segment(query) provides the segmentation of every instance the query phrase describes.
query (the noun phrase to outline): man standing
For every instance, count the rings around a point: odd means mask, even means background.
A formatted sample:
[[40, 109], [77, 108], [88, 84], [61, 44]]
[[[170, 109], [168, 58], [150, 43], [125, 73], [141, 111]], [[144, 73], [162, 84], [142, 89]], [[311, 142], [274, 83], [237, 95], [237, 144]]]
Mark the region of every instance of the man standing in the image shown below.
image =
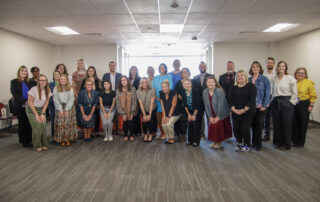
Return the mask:
[[219, 83], [223, 89], [224, 89], [226, 93], [226, 97], [228, 97], [229, 88], [233, 85], [234, 85], [235, 81], [236, 72], [233, 70], [235, 70], [235, 66], [233, 61], [228, 61], [227, 64], [227, 73], [220, 75], [219, 79]]
[[[264, 74], [269, 80], [270, 81], [271, 89], [270, 100], [272, 96], [273, 80], [275, 78], [276, 74], [274, 70], [274, 67], [275, 61], [273, 57], [268, 57], [266, 61], [267, 69], [267, 70]], [[263, 141], [267, 141], [270, 140], [270, 124], [271, 110], [271, 106], [269, 105], [266, 110], [266, 114], [264, 124], [264, 128], [265, 134], [262, 139]]]
[[31, 68], [31, 72], [33, 76], [30, 80], [30, 81], [32, 85], [32, 86], [36, 86], [38, 81], [38, 76], [39, 78], [40, 71], [39, 67], [35, 66]]
[[[206, 63], [202, 61], [201, 63], [200, 61], [199, 68], [200, 74], [194, 77], [193, 81], [192, 79], [193, 86], [197, 89], [201, 91], [201, 98], [203, 90], [207, 88], [207, 86], [206, 81], [209, 76], [213, 76], [213, 75], [206, 72], [207, 71], [207, 67]], [[198, 113], [201, 113], [201, 117], [203, 117], [204, 109], [204, 104], [203, 99], [201, 99], [200, 109], [199, 109]], [[205, 123], [202, 118], [201, 127], [201, 136], [205, 136], [204, 132], [205, 130]]]
[[178, 81], [181, 80], [181, 73], [180, 69], [181, 63], [180, 65], [180, 60], [176, 59], [173, 62], [174, 71], [169, 73], [172, 77], [172, 82], [173, 84], [172, 89], [174, 89]]
[[[121, 73], [117, 73], [116, 70], [116, 62], [112, 61], [110, 61], [109, 64], [109, 72], [103, 75], [102, 82], [102, 88], [104, 88], [103, 82], [106, 80], [108, 80], [111, 82], [112, 86], [112, 90], [116, 92], [120, 78], [122, 75]], [[118, 113], [116, 112], [113, 119], [113, 123], [115, 126], [115, 130], [113, 131], [114, 135], [116, 135], [118, 134], [119, 126], [119, 120]]]

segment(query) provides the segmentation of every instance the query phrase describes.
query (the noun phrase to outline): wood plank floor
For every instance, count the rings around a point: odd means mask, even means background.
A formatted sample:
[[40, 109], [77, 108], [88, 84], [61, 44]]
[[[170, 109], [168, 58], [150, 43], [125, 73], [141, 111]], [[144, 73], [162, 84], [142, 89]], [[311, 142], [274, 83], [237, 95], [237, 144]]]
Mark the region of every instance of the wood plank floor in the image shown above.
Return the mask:
[[142, 138], [138, 138], [132, 143], [123, 142], [119, 136], [115, 137], [115, 142], [103, 142], [101, 137], [90, 143], [86, 143], [81, 140], [69, 147], [50, 145], [49, 150], [45, 152], [38, 152], [19, 146], [16, 134], [0, 134], [0, 201], [81, 201], [162, 202], [167, 201], [182, 202], [197, 201], [201, 202], [222, 201], [320, 201], [320, 128], [313, 128], [308, 131], [306, 147], [302, 148], [294, 148], [290, 151], [280, 151], [273, 148], [270, 142], [264, 143], [262, 150], [258, 152], [253, 150], [247, 153], [238, 153], [233, 151], [234, 138], [223, 143], [224, 150], [216, 151], [209, 148], [210, 142], [202, 140], [200, 147], [194, 147], [179, 143], [172, 145], [167, 145], [157, 140], [151, 143], [142, 143]]

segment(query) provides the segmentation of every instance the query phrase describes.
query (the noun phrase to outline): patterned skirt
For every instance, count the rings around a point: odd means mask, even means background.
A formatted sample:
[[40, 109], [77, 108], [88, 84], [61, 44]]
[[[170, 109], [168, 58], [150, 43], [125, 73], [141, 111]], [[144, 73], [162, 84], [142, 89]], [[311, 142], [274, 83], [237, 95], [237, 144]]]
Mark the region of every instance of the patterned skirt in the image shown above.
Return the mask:
[[56, 110], [55, 113], [54, 136], [54, 140], [57, 142], [62, 143], [60, 142], [75, 141], [77, 138], [78, 140], [78, 132], [77, 125], [75, 108], [73, 107], [69, 112], [68, 110], [69, 116], [67, 117], [59, 117], [59, 111]]

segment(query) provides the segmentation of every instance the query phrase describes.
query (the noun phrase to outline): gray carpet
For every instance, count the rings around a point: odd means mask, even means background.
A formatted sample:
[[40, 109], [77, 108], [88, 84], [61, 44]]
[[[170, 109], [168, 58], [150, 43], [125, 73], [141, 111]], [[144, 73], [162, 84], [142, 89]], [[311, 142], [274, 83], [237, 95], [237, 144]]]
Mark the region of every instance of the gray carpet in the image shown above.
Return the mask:
[[247, 153], [238, 153], [233, 151], [234, 138], [223, 143], [224, 150], [215, 151], [209, 148], [210, 142], [202, 140], [200, 147], [194, 147], [179, 143], [168, 145], [156, 140], [151, 143], [143, 143], [142, 138], [137, 138], [135, 142], [123, 142], [121, 137], [116, 136], [114, 142], [103, 142], [103, 138], [96, 138], [92, 143], [86, 143], [81, 140], [69, 147], [50, 145], [49, 150], [44, 152], [36, 152], [31, 149], [24, 148], [19, 145], [17, 135], [0, 133], [0, 201], [117, 201], [158, 202], [169, 201], [180, 202], [197, 201], [201, 202], [214, 201], [320, 201], [320, 128], [313, 128], [308, 131], [306, 146], [302, 148], [294, 148], [290, 151], [282, 151], [274, 149], [270, 142], [264, 143], [262, 150], [258, 152], [253, 150]]

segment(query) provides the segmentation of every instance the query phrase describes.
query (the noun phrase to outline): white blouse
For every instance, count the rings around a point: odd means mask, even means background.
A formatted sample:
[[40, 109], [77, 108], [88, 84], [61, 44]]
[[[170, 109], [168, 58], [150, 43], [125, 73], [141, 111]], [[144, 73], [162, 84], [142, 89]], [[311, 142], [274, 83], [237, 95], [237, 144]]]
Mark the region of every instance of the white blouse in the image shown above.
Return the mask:
[[293, 105], [296, 105], [297, 101], [297, 84], [296, 79], [289, 75], [284, 75], [284, 76], [280, 81], [277, 75], [273, 80], [273, 88], [272, 93], [273, 97], [282, 96], [291, 96], [290, 101]]

